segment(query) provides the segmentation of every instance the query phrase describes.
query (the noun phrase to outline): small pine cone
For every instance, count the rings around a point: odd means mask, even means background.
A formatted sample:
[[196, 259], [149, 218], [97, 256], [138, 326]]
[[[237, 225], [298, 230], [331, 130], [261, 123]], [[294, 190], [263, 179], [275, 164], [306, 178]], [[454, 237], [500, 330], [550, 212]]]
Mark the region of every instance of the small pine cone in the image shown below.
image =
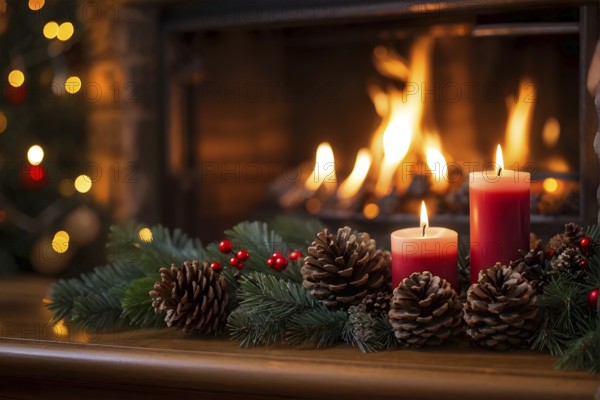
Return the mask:
[[187, 333], [207, 335], [216, 333], [226, 320], [229, 295], [225, 279], [221, 274], [211, 269], [208, 263], [204, 262], [200, 264], [196, 261], [185, 261], [180, 268], [173, 265], [169, 268], [160, 268], [161, 281], [156, 283], [153, 290], [149, 293], [153, 300], [152, 305], [157, 313], [166, 313], [164, 320], [167, 326], [181, 329]]
[[539, 250], [537, 251], [531, 250], [526, 253], [520, 251], [521, 255], [519, 259], [512, 261], [509, 265], [514, 272], [517, 272], [523, 276], [532, 286], [538, 294], [543, 293], [543, 289], [546, 279], [545, 257], [543, 251]]
[[388, 292], [379, 292], [375, 294], [370, 294], [365, 297], [362, 301], [362, 303], [365, 307], [365, 312], [369, 313], [373, 317], [388, 313], [390, 309], [390, 305], [392, 297], [392, 294]]
[[334, 234], [325, 229], [317, 234], [317, 238], [308, 249], [308, 254], [301, 269], [304, 287], [325, 306], [331, 308], [347, 308], [352, 305], [360, 304], [363, 298], [369, 294], [379, 292], [389, 286], [391, 258], [388, 252], [376, 249], [376, 242], [366, 233], [355, 233], [348, 227], [341, 228]]
[[573, 223], [567, 223], [564, 228], [563, 237], [564, 241], [571, 247], [575, 247], [579, 245], [580, 240], [584, 237], [584, 232], [582, 227], [577, 224]]
[[461, 332], [462, 306], [456, 292], [447, 281], [437, 276], [433, 276], [429, 271], [421, 273], [413, 273], [409, 278], [405, 278], [394, 291], [390, 310], [388, 316], [398, 342], [408, 347], [418, 347], [426, 345], [437, 345], [442, 343], [452, 336]]
[[375, 334], [374, 329], [375, 321], [369, 313], [365, 311], [364, 303], [356, 306], [351, 306], [348, 310], [348, 325], [350, 328], [354, 337], [358, 340], [362, 341], [366, 341], [372, 338]]
[[522, 275], [508, 267], [497, 263], [494, 267], [480, 272], [478, 282], [469, 288], [464, 310], [464, 319], [467, 324], [466, 332], [475, 344], [488, 349], [497, 350], [507, 350], [521, 345], [530, 337], [533, 330], [537, 308], [537, 298], [534, 289]]
[[577, 269], [579, 261], [583, 259], [580, 253], [577, 249], [570, 247], [561, 252], [557, 257], [552, 260], [551, 264], [552, 270], [557, 271], [563, 269]]

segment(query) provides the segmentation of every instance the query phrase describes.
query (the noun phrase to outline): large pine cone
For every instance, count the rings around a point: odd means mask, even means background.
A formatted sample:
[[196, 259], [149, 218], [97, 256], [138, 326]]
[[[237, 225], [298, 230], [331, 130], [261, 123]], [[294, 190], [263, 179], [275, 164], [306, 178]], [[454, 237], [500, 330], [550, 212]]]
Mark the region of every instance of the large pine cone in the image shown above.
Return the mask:
[[518, 272], [526, 279], [527, 279], [538, 294], [543, 293], [543, 289], [546, 279], [545, 257], [543, 251], [530, 250], [527, 254], [520, 251], [521, 256], [518, 260], [512, 261], [509, 265], [514, 272]]
[[426, 345], [436, 345], [440, 344], [452, 336], [461, 332], [462, 312], [462, 306], [456, 292], [447, 281], [437, 276], [433, 276], [429, 271], [421, 273], [413, 273], [409, 278], [405, 278], [394, 291], [390, 310], [388, 316], [398, 342], [409, 347], [418, 347]]
[[196, 261], [185, 261], [181, 267], [173, 265], [169, 268], [160, 268], [161, 281], [156, 283], [150, 295], [153, 299], [152, 305], [157, 313], [166, 313], [164, 320], [167, 326], [182, 329], [184, 332], [205, 335], [216, 333], [226, 320], [229, 295], [225, 279], [221, 274], [211, 269], [208, 263], [204, 262], [200, 264]]
[[500, 350], [507, 350], [523, 344], [532, 334], [537, 308], [537, 298], [534, 289], [522, 275], [508, 267], [497, 263], [494, 267], [480, 272], [478, 282], [472, 285], [468, 291], [464, 312], [464, 319], [467, 324], [467, 333], [475, 343], [487, 349]]
[[317, 234], [317, 238], [308, 249], [308, 255], [305, 259], [301, 271], [304, 280], [302, 285], [326, 306], [332, 308], [346, 308], [350, 306], [359, 304], [364, 297], [371, 293], [375, 293], [388, 287], [389, 283], [391, 258], [388, 252], [376, 249], [376, 242], [366, 233], [355, 233], [348, 227], [338, 229], [337, 234], [330, 233], [327, 228]]

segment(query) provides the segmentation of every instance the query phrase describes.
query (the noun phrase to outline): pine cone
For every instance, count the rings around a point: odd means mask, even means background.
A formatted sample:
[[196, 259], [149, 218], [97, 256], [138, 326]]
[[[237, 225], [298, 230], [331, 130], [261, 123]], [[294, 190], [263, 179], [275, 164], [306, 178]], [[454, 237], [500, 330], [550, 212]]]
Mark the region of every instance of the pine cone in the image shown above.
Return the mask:
[[580, 241], [584, 236], [583, 228], [575, 223], [569, 223], [565, 225], [563, 233], [553, 236], [549, 241], [548, 246], [548, 250], [553, 250], [557, 254], [564, 252], [567, 248], [578, 247]]
[[557, 271], [561, 269], [577, 269], [579, 261], [583, 259], [579, 251], [575, 248], [569, 247], [571, 248], [567, 248], [551, 261], [551, 266], [554, 271]]
[[365, 296], [372, 293], [376, 293], [389, 286], [390, 266], [391, 257], [388, 252], [376, 249], [376, 242], [366, 233], [353, 233], [350, 227], [339, 228], [337, 234], [330, 233], [327, 228], [318, 233], [317, 238], [308, 249], [308, 255], [305, 259], [301, 271], [304, 280], [302, 285], [326, 306], [332, 308], [346, 308], [360, 303]]
[[452, 336], [461, 332], [462, 306], [456, 292], [447, 281], [437, 276], [433, 276], [429, 271], [421, 273], [413, 273], [409, 278], [405, 278], [394, 291], [390, 310], [388, 316], [398, 342], [409, 347], [418, 347], [426, 345], [436, 345], [440, 344]]
[[377, 292], [379, 293], [371, 294], [367, 295], [362, 301], [362, 303], [365, 307], [365, 312], [369, 313], [373, 317], [388, 313], [390, 309], [390, 305], [392, 297], [392, 294], [388, 292]]
[[161, 281], [156, 283], [150, 295], [153, 299], [152, 305], [157, 313], [166, 313], [164, 320], [167, 326], [181, 329], [185, 332], [206, 335], [216, 333], [226, 320], [229, 295], [225, 279], [221, 274], [211, 269], [208, 263], [204, 262], [200, 265], [197, 261], [185, 261], [181, 267], [160, 268]]
[[478, 282], [472, 285], [468, 291], [464, 312], [464, 319], [467, 324], [467, 333], [475, 343], [487, 349], [500, 350], [507, 350], [521, 345], [530, 337], [533, 330], [537, 308], [537, 298], [534, 289], [522, 275], [508, 267], [497, 263], [494, 267], [480, 272]]
[[523, 276], [531, 285], [535, 289], [537, 294], [543, 293], [543, 289], [546, 279], [545, 257], [543, 251], [539, 250], [538, 251], [532, 250], [526, 253], [519, 251], [522, 257], [512, 262], [509, 265], [514, 272], [517, 272]]

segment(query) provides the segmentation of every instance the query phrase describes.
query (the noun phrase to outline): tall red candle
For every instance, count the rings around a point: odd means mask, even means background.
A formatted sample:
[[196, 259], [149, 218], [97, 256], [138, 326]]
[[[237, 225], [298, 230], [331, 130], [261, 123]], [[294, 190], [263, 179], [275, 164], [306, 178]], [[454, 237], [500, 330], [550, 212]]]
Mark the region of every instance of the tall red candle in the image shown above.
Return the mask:
[[494, 171], [482, 171], [470, 173], [469, 187], [470, 199], [470, 263], [471, 267], [470, 278], [472, 283], [477, 281], [479, 272], [492, 267], [497, 261], [506, 264], [518, 257], [518, 249], [529, 250], [530, 220], [530, 174], [526, 172], [504, 170], [500, 147], [498, 146], [497, 160], [498, 168]]
[[394, 231], [391, 235], [392, 255], [392, 284], [395, 289], [401, 281], [415, 272], [428, 271], [447, 280], [453, 288], [457, 289], [458, 271], [457, 263], [458, 241], [457, 231], [439, 227], [429, 227], [424, 203], [422, 203], [421, 227], [409, 228]]

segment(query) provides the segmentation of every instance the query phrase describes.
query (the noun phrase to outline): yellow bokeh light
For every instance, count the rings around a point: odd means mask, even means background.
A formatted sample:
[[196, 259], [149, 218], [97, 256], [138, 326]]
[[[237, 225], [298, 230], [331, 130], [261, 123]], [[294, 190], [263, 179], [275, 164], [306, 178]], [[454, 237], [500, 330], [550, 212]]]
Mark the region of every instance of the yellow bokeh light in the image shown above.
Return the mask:
[[148, 242], [152, 242], [153, 238], [153, 235], [150, 229], [148, 228], [142, 228], [138, 233], [138, 237], [139, 237], [141, 241], [148, 243]]
[[555, 192], [558, 188], [559, 184], [557, 180], [554, 178], [546, 178], [543, 182], [543, 186], [544, 190], [550, 193], [551, 193]]
[[57, 35], [59, 30], [59, 24], [54, 21], [50, 21], [44, 25], [43, 31], [43, 35], [48, 39], [53, 39], [58, 36]]
[[8, 81], [11, 86], [15, 87], [19, 87], [24, 83], [25, 79], [24, 73], [17, 69], [11, 71], [8, 76]]
[[86, 193], [90, 190], [92, 186], [92, 182], [90, 177], [86, 175], [80, 175], [75, 179], [74, 186], [77, 191], [81, 193]]
[[58, 231], [54, 236], [53, 240], [52, 241], [52, 248], [56, 253], [60, 254], [64, 253], [68, 250], [70, 238], [67, 232], [65, 231]]
[[66, 41], [71, 38], [74, 32], [74, 27], [72, 23], [68, 22], [63, 22], [58, 28], [58, 30], [56, 36], [59, 40], [64, 41]]
[[37, 145], [32, 145], [29, 149], [27, 153], [27, 158], [30, 164], [35, 165], [40, 165], [43, 160], [44, 156], [44, 152], [41, 146]]
[[8, 122], [6, 116], [3, 112], [0, 111], [0, 133], [4, 132], [6, 130]]
[[380, 213], [380, 209], [378, 205], [374, 203], [370, 203], [366, 204], [363, 210], [363, 215], [368, 219], [372, 219], [376, 218], [379, 214]]
[[75, 76], [71, 76], [66, 80], [65, 85], [65, 89], [68, 93], [73, 94], [77, 93], [81, 88], [81, 81], [79, 77]]
[[41, 9], [44, 5], [45, 4], [45, 0], [29, 0], [28, 3], [28, 7], [33, 11], [37, 11]]
[[52, 326], [53, 332], [56, 336], [63, 337], [68, 336], [68, 329], [64, 322], [62, 319]]

